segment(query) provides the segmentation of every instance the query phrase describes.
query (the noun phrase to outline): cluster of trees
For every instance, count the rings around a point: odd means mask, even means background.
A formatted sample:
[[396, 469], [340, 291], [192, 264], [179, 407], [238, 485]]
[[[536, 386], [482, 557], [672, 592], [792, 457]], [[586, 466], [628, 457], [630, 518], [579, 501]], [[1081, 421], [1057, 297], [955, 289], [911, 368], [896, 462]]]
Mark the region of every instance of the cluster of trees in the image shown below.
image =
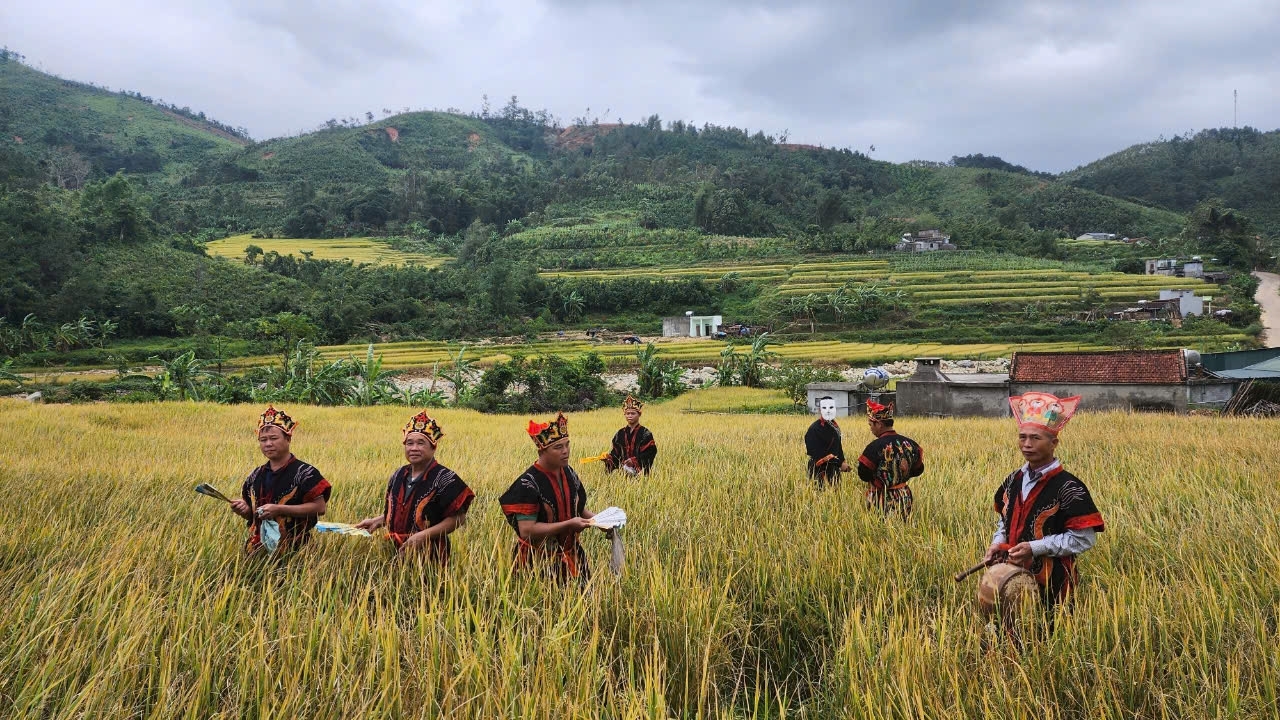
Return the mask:
[[108, 340], [115, 335], [118, 325], [110, 320], [97, 321], [83, 316], [74, 321], [55, 325], [44, 325], [35, 314], [27, 314], [19, 324], [10, 324], [7, 318], [0, 316], [0, 356], [11, 356], [28, 352], [40, 352], [50, 350], [63, 353], [81, 348], [92, 347], [103, 348]]

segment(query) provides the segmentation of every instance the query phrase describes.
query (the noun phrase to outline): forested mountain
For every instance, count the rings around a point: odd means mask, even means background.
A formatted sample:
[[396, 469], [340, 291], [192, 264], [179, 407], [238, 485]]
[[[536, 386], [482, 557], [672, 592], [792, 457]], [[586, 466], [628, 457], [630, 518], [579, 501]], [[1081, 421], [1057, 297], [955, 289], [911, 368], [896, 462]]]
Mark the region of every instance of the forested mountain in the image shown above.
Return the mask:
[[[0, 257], [0, 335], [28, 349], [34, 333], [8, 332], [32, 314], [51, 324], [86, 317], [115, 324], [121, 337], [201, 335], [264, 342], [281, 312], [302, 318], [317, 341], [402, 337], [452, 338], [537, 331], [594, 319], [653, 325], [660, 314], [689, 308], [730, 309], [741, 319], [766, 322], [794, 312], [813, 317], [813, 308], [777, 296], [776, 288], [728, 277], [715, 284], [692, 278], [579, 280], [538, 275], [540, 270], [683, 265], [710, 260], [789, 262], [887, 249], [906, 231], [939, 228], [963, 249], [1051, 260], [1071, 259], [1057, 239], [1094, 231], [1174, 240], [1159, 253], [1206, 247], [1242, 268], [1258, 257], [1247, 216], [1216, 204], [1172, 211], [1094, 192], [1079, 175], [1066, 183], [986, 155], [959, 156], [950, 163], [886, 163], [849, 150], [789, 144], [759, 132], [650, 118], [639, 124], [584, 123], [565, 128], [547, 114], [522, 108], [515, 98], [495, 113], [418, 112], [336, 121], [302, 136], [253, 143], [246, 132], [132, 92], [114, 92], [41, 74], [7, 51], [0, 54]], [[306, 239], [377, 235], [400, 247], [456, 260], [436, 269], [359, 266], [266, 253], [239, 263], [205, 256], [205, 242], [237, 233]], [[946, 339], [1034, 336], [1047, 328], [996, 331], [975, 325], [1031, 310], [1011, 305], [1000, 313], [984, 308]], [[927, 332], [948, 320], [899, 309], [889, 326], [858, 325], [866, 333]], [[1082, 258], [1104, 271], [1136, 262], [1132, 247]], [[832, 323], [852, 327], [840, 310]]]
[[1280, 130], [1265, 132], [1245, 127], [1203, 130], [1195, 134], [1136, 145], [1062, 175], [1062, 180], [1074, 186], [1184, 213], [1189, 212], [1199, 203], [1209, 198], [1219, 198], [1225, 206], [1241, 211], [1253, 220], [1258, 230], [1272, 236], [1280, 235]]
[[0, 144], [40, 165], [53, 185], [75, 189], [91, 179], [102, 179], [120, 171], [144, 177], [178, 176], [248, 143], [246, 130], [227, 127], [187, 108], [171, 107], [134, 91], [114, 91], [45, 74], [27, 66], [12, 51], [0, 50]]

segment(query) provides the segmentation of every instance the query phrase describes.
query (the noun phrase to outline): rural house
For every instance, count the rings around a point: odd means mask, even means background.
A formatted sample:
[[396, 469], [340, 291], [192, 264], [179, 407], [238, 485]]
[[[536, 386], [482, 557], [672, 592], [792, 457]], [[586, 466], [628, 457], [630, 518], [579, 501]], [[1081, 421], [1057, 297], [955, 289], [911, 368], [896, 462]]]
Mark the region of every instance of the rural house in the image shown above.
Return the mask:
[[718, 315], [700, 316], [687, 312], [685, 316], [663, 317], [662, 324], [664, 337], [685, 337], [708, 338], [714, 337], [720, 332], [720, 328], [723, 323], [722, 316]]
[[937, 229], [920, 231], [914, 234], [905, 232], [894, 247], [896, 251], [915, 252], [929, 252], [943, 250], [957, 250], [956, 246], [950, 243], [950, 236], [944, 234]]

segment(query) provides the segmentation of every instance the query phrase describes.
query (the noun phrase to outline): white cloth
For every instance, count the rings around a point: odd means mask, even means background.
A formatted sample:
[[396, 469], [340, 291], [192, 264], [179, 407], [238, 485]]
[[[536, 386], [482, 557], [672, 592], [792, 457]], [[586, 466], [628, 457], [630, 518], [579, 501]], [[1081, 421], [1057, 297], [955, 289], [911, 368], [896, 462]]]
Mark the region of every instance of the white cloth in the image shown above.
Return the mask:
[[[1096, 542], [1096, 531], [1091, 528], [1082, 530], [1068, 530], [1063, 533], [1051, 535], [1029, 543], [1034, 557], [1042, 556], [1061, 557], [1078, 555], [1091, 549]], [[1050, 471], [1061, 467], [1061, 462], [1055, 458], [1051, 463], [1033, 471], [1026, 463], [1020, 470], [1023, 474], [1021, 497], [1024, 501], [1044, 475]], [[992, 545], [1007, 543], [1007, 529], [1002, 515], [998, 518], [996, 530], [992, 538]]]

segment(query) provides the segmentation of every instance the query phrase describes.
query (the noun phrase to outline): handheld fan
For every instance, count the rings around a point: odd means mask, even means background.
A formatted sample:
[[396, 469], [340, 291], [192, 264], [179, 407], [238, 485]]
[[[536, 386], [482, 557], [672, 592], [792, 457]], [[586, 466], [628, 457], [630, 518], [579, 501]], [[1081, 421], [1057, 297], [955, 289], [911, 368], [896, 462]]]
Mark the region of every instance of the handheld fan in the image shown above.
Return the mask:
[[594, 527], [604, 530], [608, 530], [623, 526], [627, 523], [627, 517], [625, 512], [619, 508], [611, 506], [598, 513], [592, 518], [591, 522]]
[[194, 488], [197, 493], [219, 500], [229, 503], [233, 502], [211, 485], [207, 483], [200, 483]]
[[316, 532], [336, 534], [357, 537], [372, 537], [369, 531], [359, 528], [351, 524], [331, 522], [318, 522], [315, 527]]

